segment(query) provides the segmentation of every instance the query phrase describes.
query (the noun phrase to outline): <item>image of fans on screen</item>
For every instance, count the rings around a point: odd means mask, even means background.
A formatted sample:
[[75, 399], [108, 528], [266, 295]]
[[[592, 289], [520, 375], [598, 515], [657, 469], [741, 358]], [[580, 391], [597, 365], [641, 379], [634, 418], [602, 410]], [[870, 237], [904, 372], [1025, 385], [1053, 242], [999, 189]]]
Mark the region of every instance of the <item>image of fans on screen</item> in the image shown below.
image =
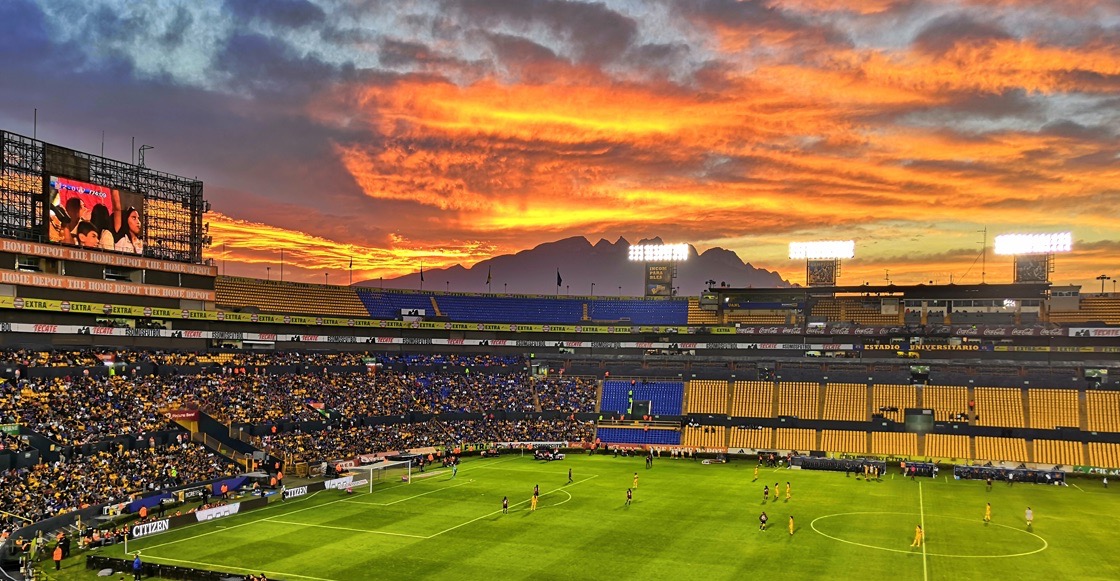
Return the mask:
[[99, 250], [115, 251], [133, 254], [143, 254], [143, 197], [135, 193], [70, 179], [52, 176], [50, 180], [49, 240], [57, 243]]

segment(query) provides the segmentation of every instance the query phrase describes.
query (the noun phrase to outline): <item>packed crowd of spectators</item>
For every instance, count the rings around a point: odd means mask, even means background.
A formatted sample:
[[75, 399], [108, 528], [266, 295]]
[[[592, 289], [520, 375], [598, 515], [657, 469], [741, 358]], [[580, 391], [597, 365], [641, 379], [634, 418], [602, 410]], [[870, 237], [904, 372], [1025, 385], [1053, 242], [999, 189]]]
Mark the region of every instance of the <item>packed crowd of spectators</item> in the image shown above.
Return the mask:
[[597, 395], [597, 383], [595, 379], [584, 377], [562, 377], [535, 378], [533, 382], [535, 391], [539, 399], [540, 409], [545, 410], [555, 410], [569, 413], [594, 412]]
[[[43, 463], [30, 467], [0, 471], [0, 504], [5, 511], [33, 521], [37, 521], [79, 508], [104, 503], [122, 502], [134, 494], [158, 490], [178, 485], [236, 475], [238, 468], [226, 458], [190, 441], [182, 441], [155, 448], [119, 449], [70, 458], [49, 464]], [[14, 517], [0, 514], [0, 518], [15, 521]]]
[[314, 433], [291, 432], [265, 437], [262, 442], [269, 453], [298, 462], [319, 462], [350, 458], [360, 454], [372, 454], [441, 445], [456, 447], [461, 444], [558, 441], [589, 442], [594, 440], [595, 422], [583, 422], [569, 418], [558, 419], [486, 420], [449, 422], [437, 420], [414, 424], [388, 424], [325, 429]]

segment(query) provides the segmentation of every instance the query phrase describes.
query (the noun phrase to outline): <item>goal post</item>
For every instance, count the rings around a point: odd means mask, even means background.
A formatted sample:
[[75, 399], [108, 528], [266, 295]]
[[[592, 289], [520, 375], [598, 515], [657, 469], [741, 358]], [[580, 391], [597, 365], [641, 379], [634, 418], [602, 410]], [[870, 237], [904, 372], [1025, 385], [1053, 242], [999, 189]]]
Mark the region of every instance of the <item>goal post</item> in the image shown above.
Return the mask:
[[351, 470], [364, 475], [368, 482], [369, 488], [369, 492], [372, 493], [375, 484], [389, 483], [399, 481], [411, 483], [412, 469], [412, 461], [388, 461], [372, 464], [353, 467]]

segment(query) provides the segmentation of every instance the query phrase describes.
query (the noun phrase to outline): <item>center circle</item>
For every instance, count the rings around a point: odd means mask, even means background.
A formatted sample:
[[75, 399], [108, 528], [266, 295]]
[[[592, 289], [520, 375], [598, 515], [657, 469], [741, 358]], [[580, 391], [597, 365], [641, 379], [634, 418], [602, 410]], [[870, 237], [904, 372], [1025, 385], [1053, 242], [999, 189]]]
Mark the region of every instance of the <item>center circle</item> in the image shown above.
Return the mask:
[[[877, 550], [908, 554], [913, 553], [922, 554], [921, 549], [905, 548], [898, 548], [875, 543], [876, 532], [899, 537], [899, 545], [911, 540], [913, 531], [908, 525], [901, 527], [901, 532], [895, 533], [897, 518], [891, 518], [890, 531], [883, 531], [878, 518], [884, 515], [894, 517], [910, 517], [915, 524], [921, 519], [921, 515], [914, 513], [870, 511], [872, 512], [854, 512], [825, 515], [816, 518], [809, 524], [813, 531], [827, 538], [847, 544]], [[1032, 532], [1007, 525], [993, 522], [983, 524], [977, 519], [925, 514], [926, 524], [933, 523], [932, 536], [936, 546], [937, 541], [961, 530], [959, 525], [943, 526], [935, 523], [942, 521], [964, 521], [984, 527], [998, 527], [1001, 536], [1009, 536], [1006, 531], [1024, 534], [1034, 538], [1040, 544], [1033, 550], [1012, 553], [990, 554], [960, 554], [925, 551], [926, 556], [953, 558], [999, 558], [1018, 557], [1036, 554], [1048, 548], [1048, 542], [1042, 537]], [[863, 537], [867, 542], [845, 538], [839, 534], [830, 534], [817, 525], [820, 521], [858, 518], [864, 523]], [[963, 549], [966, 544], [975, 545], [975, 539], [968, 539], [959, 543]], [[927, 532], [928, 536], [931, 532], [930, 527], [926, 526]], [[859, 535], [857, 533], [845, 535], [850, 537]]]

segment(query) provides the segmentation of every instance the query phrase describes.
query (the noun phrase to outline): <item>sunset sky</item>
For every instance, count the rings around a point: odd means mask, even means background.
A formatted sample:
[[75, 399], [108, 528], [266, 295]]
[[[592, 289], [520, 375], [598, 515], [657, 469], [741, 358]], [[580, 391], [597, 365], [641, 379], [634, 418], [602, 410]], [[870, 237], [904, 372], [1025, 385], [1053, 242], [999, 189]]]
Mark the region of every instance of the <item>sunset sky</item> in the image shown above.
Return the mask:
[[[215, 211], [207, 217], [215, 244], [207, 252], [228, 274], [263, 277], [284, 248], [288, 280], [343, 282], [352, 256], [355, 281], [459, 264], [465, 265], [565, 237], [662, 239], [734, 250], [745, 260], [803, 283], [804, 266], [786, 259], [790, 240], [856, 239], [856, 258], [845, 262], [841, 283], [915, 283], [980, 282], [982, 234], [1073, 231], [1075, 252], [1058, 257], [1053, 280], [1099, 290], [1098, 275], [1120, 276], [1120, 4], [1117, 0], [607, 0], [599, 3], [552, 0], [149, 0], [5, 0], [0, 3], [0, 128], [97, 154], [105, 134], [105, 156], [130, 160], [130, 140], [154, 146], [146, 158], [152, 168], [201, 179]], [[1010, 258], [988, 256], [987, 282], [1010, 282]]]

